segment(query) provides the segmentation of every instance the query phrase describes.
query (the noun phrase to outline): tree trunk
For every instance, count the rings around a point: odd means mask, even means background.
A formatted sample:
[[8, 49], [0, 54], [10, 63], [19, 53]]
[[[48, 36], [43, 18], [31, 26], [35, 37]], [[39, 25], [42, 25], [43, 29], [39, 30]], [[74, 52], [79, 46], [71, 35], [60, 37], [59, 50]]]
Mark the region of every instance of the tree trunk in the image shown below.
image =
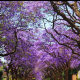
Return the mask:
[[65, 72], [65, 80], [68, 80], [68, 69], [66, 69]]
[[25, 73], [25, 80], [27, 80], [26, 75]]
[[11, 66], [11, 68], [12, 80], [14, 80], [13, 73], [13, 68]]
[[9, 80], [9, 76], [8, 75], [9, 71], [7, 71], [7, 80]]
[[59, 78], [59, 80], [62, 80], [62, 73], [60, 72], [58, 72]]
[[57, 80], [57, 77], [55, 73], [53, 73], [53, 80]]
[[15, 80], [17, 80], [17, 70], [15, 73]]
[[12, 74], [12, 80], [14, 80], [13, 73]]

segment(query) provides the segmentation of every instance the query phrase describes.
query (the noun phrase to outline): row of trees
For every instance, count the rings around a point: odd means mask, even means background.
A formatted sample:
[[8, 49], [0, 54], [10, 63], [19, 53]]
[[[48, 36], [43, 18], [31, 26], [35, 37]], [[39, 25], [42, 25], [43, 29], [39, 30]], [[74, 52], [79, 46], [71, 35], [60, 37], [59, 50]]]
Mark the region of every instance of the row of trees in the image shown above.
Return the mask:
[[[17, 75], [24, 75], [25, 79], [28, 78], [28, 75], [34, 75], [33, 77], [37, 78], [35, 79], [38, 80], [43, 80], [41, 79], [45, 77], [45, 75], [52, 73], [54, 79], [57, 80], [57, 79], [59, 77], [60, 80], [62, 80], [62, 74], [64, 71], [65, 75], [65, 80], [70, 80], [68, 76], [68, 72], [69, 70], [77, 67], [80, 63], [79, 59], [80, 53], [80, 30], [79, 26], [80, 22], [80, 15], [79, 7], [80, 1], [37, 1], [0, 1], [1, 10], [0, 19], [1, 19], [0, 24], [0, 45], [3, 49], [4, 46], [4, 49], [0, 55], [1, 56], [5, 57], [5, 58], [7, 61], [7, 79], [9, 79], [8, 72], [9, 74], [9, 70], [11, 70], [12, 78], [13, 80], [13, 75], [15, 74], [17, 80]], [[49, 26], [46, 24], [49, 23]], [[57, 78], [57, 73], [58, 75], [58, 77]], [[48, 14], [48, 18], [47, 16]]]

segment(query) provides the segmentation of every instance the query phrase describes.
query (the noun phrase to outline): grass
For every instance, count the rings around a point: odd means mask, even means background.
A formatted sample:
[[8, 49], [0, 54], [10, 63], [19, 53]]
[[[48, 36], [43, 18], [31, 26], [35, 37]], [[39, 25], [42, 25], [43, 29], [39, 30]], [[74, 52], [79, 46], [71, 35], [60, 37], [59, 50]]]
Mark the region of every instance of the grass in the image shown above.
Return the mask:
[[48, 80], [50, 80], [50, 78], [45, 79]]
[[[45, 79], [48, 80], [50, 80], [50, 78]], [[17, 79], [20, 80], [25, 80], [23, 79]], [[4, 80], [5, 80], [5, 78], [1, 79]], [[79, 80], [80, 80], [80, 79], [76, 79]], [[15, 79], [14, 78], [14, 80], [15, 80]]]
[[[25, 80], [23, 79], [16, 79], [19, 80]], [[0, 80], [5, 80], [5, 78], [4, 78]], [[10, 77], [9, 80], [12, 80]], [[14, 78], [14, 80], [15, 80], [15, 79]]]

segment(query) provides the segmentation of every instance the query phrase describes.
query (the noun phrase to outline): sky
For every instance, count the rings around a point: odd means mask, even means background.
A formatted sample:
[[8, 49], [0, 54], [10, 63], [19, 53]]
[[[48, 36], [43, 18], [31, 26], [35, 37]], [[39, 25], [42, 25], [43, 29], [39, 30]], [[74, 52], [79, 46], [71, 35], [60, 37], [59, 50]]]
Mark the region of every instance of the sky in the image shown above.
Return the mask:
[[[0, 53], [5, 53], [4, 45], [2, 45], [0, 49]], [[1, 61], [6, 62], [6, 60], [4, 59], [5, 58], [0, 56]]]

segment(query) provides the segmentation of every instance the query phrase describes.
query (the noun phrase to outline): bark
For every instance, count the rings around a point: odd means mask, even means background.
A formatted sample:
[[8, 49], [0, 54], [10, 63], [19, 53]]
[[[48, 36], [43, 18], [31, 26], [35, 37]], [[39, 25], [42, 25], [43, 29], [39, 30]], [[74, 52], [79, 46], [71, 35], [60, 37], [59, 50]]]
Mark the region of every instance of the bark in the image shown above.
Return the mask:
[[78, 17], [80, 17], [80, 11], [78, 10], [78, 6], [76, 1], [73, 1], [75, 2], [71, 4], [67, 2], [66, 2], [68, 6], [72, 8]]
[[13, 68], [11, 66], [11, 68], [12, 80], [14, 80], [13, 73]]
[[70, 69], [66, 69], [65, 72], [65, 80], [68, 80], [68, 70]]
[[12, 74], [12, 80], [14, 80], [13, 73]]
[[25, 75], [25, 80], [28, 80], [26, 74]]
[[15, 73], [15, 80], [17, 80], [17, 70]]
[[[79, 30], [78, 26], [75, 25], [70, 19], [66, 17], [64, 13], [62, 13], [53, 1], [50, 1], [51, 5], [52, 6], [54, 11], [59, 15], [62, 17], [63, 17], [63, 19], [67, 21], [71, 26], [72, 27], [76, 29], [79, 34], [80, 34], [80, 28]], [[77, 14], [79, 14], [79, 11], [76, 11]]]
[[59, 78], [59, 80], [62, 80], [62, 73], [60, 72], [58, 72]]
[[7, 71], [7, 80], [9, 80], [9, 76], [8, 75], [9, 71]]
[[57, 80], [57, 77], [55, 73], [53, 73], [53, 80]]

